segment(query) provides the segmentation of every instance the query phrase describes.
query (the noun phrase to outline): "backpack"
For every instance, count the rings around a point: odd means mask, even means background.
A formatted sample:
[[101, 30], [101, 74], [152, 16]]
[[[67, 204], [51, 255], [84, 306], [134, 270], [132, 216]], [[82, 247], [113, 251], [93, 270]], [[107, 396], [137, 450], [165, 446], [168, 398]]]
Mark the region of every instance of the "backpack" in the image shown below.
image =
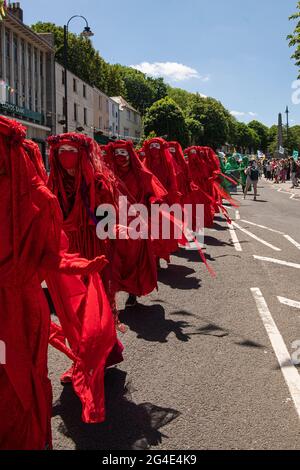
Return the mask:
[[251, 180], [254, 181], [258, 181], [259, 177], [259, 170], [256, 168], [251, 168], [250, 175]]

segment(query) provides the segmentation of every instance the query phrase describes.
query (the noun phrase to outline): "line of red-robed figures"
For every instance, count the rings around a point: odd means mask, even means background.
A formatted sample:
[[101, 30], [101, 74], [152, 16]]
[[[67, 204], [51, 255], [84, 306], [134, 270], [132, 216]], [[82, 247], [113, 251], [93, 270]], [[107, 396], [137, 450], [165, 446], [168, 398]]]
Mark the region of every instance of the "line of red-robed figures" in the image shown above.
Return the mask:
[[[105, 420], [104, 385], [104, 369], [121, 362], [123, 347], [117, 337], [117, 329], [121, 330], [115, 303], [115, 295], [121, 291], [129, 293], [127, 306], [135, 305], [137, 297], [147, 295], [157, 288], [157, 265], [160, 258], [167, 260], [178, 248], [178, 240], [120, 238], [101, 240], [96, 235], [97, 209], [101, 204], [111, 204], [118, 211], [119, 195], [125, 195], [131, 203], [141, 203], [149, 207], [159, 203], [203, 204], [205, 211], [205, 227], [213, 225], [214, 215], [221, 210], [226, 214], [222, 201], [224, 197], [233, 202], [220, 186], [221, 171], [218, 159], [210, 148], [192, 147], [186, 150], [187, 161], [178, 142], [167, 143], [162, 139], [150, 139], [138, 155], [131, 142], [113, 142], [101, 150], [94, 140], [84, 135], [70, 134], [49, 137], [51, 173], [48, 179], [38, 147], [35, 143], [26, 140], [26, 130], [20, 123], [0, 116], [0, 341], [5, 347], [5, 363], [0, 366], [0, 449], [36, 450], [51, 448], [51, 428], [52, 394], [47, 369], [48, 342], [71, 359], [72, 367], [60, 378], [64, 384], [70, 381], [82, 404], [82, 418], [85, 423], [99, 423]], [[46, 282], [60, 323], [51, 322], [49, 308], [41, 286], [42, 280]], [[116, 224], [115, 229], [118, 234], [127, 228]]]

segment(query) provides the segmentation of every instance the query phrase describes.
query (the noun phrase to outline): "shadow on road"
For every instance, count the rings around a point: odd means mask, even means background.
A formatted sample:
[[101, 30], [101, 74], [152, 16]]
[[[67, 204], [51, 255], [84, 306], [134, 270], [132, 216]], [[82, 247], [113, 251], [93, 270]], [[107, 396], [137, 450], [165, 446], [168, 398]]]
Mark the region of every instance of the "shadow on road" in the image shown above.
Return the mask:
[[[199, 279], [195, 277], [187, 277], [195, 274], [195, 270], [182, 265], [174, 265], [170, 264], [167, 269], [160, 270], [158, 274], [158, 279], [162, 284], [170, 286], [172, 289], [187, 290], [196, 290], [202, 286]], [[199, 258], [199, 253], [197, 257]]]
[[130, 383], [126, 383], [126, 373], [117, 369], [111, 369], [106, 372], [105, 384], [106, 400], [107, 420], [104, 424], [88, 425], [81, 422], [81, 403], [73, 391], [72, 387], [68, 386], [63, 389], [60, 399], [55, 404], [53, 408], [53, 417], [60, 416], [63, 422], [59, 427], [59, 432], [74, 442], [77, 450], [144, 450], [158, 445], [165, 436], [159, 430], [163, 427], [179, 417], [180, 413], [172, 409], [159, 407], [150, 403], [135, 404], [132, 400], [131, 394], [133, 390]]
[[155, 304], [156, 305], [149, 306], [137, 305], [136, 307], [124, 310], [120, 314], [120, 320], [129, 327], [131, 331], [137, 333], [137, 338], [152, 342], [167, 343], [167, 337], [173, 332], [178, 340], [184, 342], [188, 342], [190, 338], [189, 334], [185, 334], [183, 330], [191, 326], [186, 321], [179, 321], [167, 320], [165, 317], [165, 310], [161, 305]]
[[232, 246], [232, 243], [225, 242], [210, 236], [206, 236], [205, 239], [205, 244], [209, 246], [214, 246], [221, 247], [228, 246]]
[[[173, 257], [174, 256], [175, 257], [184, 259], [190, 262], [203, 264], [203, 262], [198, 251], [192, 251], [184, 250], [184, 249], [174, 253]], [[215, 259], [211, 257], [211, 255], [204, 253], [206, 260], [211, 261], [215, 261]]]

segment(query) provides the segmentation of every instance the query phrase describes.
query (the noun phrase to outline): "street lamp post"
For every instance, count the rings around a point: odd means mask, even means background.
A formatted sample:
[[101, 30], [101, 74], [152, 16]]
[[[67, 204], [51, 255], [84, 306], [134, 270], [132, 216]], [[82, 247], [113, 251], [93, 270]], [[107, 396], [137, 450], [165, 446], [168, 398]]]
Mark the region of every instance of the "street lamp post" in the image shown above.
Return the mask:
[[80, 18], [84, 20], [87, 26], [83, 29], [82, 35], [87, 38], [94, 36], [94, 34], [90, 28], [87, 20], [84, 16], [78, 15], [73, 15], [69, 20], [65, 26], [64, 24], [64, 73], [65, 95], [65, 107], [64, 111], [65, 115], [65, 131], [67, 134], [69, 130], [68, 107], [68, 39], [69, 25], [72, 20], [76, 18]]

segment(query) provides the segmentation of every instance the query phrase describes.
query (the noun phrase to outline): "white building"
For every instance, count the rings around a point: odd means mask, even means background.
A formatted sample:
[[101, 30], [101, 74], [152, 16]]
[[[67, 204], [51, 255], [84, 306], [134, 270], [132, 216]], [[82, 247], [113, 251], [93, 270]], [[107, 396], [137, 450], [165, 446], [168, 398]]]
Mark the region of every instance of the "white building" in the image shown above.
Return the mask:
[[119, 107], [119, 123], [118, 127], [119, 131], [119, 138], [126, 140], [131, 140], [137, 143], [140, 139], [142, 134], [142, 121], [141, 114], [131, 105], [122, 97], [112, 97], [112, 99]]
[[50, 134], [55, 131], [54, 52], [53, 36], [49, 34], [37, 34], [23, 23], [23, 12], [19, 2], [9, 4], [5, 19], [0, 22], [0, 114], [8, 116], [18, 120], [27, 127], [27, 137], [34, 140], [39, 144], [45, 156], [45, 141]]
[[[68, 75], [67, 79], [68, 83], [68, 132], [81, 132], [94, 138], [94, 105], [94, 89], [75, 75], [68, 71]], [[65, 72], [63, 66], [56, 62], [55, 65], [56, 102], [56, 134], [65, 133]]]

